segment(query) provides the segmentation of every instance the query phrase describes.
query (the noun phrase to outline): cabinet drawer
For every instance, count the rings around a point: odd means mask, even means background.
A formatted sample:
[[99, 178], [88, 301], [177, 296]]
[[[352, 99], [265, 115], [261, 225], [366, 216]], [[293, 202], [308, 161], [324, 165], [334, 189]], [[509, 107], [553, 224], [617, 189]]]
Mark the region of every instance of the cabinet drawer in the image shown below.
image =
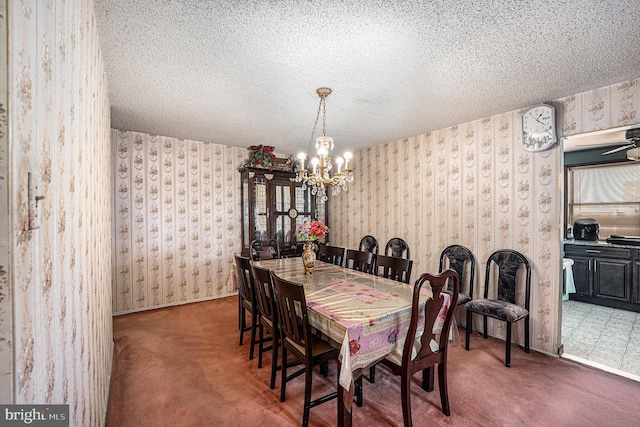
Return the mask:
[[571, 258], [571, 256], [588, 257], [605, 257], [610, 258], [631, 259], [631, 249], [624, 248], [606, 247], [584, 245], [565, 245], [564, 249], [565, 251], [565, 256]]

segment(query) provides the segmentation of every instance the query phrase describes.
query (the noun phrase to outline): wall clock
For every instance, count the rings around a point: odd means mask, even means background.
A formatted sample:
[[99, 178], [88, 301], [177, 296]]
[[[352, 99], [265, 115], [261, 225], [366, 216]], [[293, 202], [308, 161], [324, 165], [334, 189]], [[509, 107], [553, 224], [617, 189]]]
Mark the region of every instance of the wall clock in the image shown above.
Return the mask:
[[291, 208], [288, 213], [289, 217], [293, 219], [295, 219], [298, 215], [298, 213], [296, 209], [295, 208]]
[[540, 104], [527, 109], [522, 115], [522, 134], [521, 145], [524, 150], [532, 152], [544, 151], [551, 148], [557, 144], [555, 109], [552, 105]]

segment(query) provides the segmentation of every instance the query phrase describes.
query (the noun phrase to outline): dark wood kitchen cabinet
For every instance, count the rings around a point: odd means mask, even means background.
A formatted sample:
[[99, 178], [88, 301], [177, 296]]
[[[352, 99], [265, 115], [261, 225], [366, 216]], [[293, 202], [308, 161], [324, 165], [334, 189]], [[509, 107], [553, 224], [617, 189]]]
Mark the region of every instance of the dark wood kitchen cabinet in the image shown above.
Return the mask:
[[607, 245], [594, 245], [564, 244], [565, 256], [574, 260], [573, 271], [576, 293], [570, 295], [570, 299], [608, 306], [640, 311], [640, 306], [633, 305], [639, 299], [637, 282], [640, 277], [638, 265], [639, 261], [632, 260], [632, 249]]
[[[632, 295], [633, 303], [640, 307], [640, 249], [633, 249], [632, 253], [633, 255], [633, 268]], [[640, 311], [640, 308], [637, 310]]]
[[241, 170], [242, 214], [242, 256], [249, 256], [249, 246], [254, 239], [261, 240], [275, 239], [279, 244], [282, 256], [296, 256], [301, 251], [296, 242], [295, 233], [296, 226], [303, 222], [304, 218], [318, 219], [326, 223], [327, 219], [326, 204], [312, 195], [310, 189], [304, 188], [302, 182], [296, 182], [294, 172], [256, 168], [246, 168]]

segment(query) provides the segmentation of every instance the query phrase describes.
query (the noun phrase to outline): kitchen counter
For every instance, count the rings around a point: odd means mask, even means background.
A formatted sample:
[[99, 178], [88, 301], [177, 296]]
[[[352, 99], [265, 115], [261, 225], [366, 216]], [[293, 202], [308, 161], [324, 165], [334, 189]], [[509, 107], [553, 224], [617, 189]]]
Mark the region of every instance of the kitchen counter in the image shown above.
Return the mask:
[[584, 240], [564, 239], [562, 244], [567, 244], [587, 246], [606, 247], [616, 248], [633, 249], [640, 249], [639, 246], [609, 243], [605, 240], [589, 241]]

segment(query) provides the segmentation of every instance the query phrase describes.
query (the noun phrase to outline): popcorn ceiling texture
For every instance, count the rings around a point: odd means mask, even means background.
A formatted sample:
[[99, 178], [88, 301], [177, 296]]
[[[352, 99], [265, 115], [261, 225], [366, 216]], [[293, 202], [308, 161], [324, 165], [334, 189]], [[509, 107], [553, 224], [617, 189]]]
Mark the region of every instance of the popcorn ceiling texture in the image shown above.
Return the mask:
[[327, 133], [335, 138], [338, 150], [356, 150], [590, 90], [637, 78], [640, 70], [640, 33], [637, 16], [638, 0], [585, 0], [557, 1], [479, 0], [464, 3], [457, 0], [423, 1], [272, 1], [222, 0], [206, 2], [135, 0], [95, 0], [96, 18], [110, 89], [113, 128], [242, 147], [259, 143], [274, 145], [278, 153], [290, 154], [308, 148], [318, 102], [317, 87], [327, 86], [335, 90], [327, 100]]

